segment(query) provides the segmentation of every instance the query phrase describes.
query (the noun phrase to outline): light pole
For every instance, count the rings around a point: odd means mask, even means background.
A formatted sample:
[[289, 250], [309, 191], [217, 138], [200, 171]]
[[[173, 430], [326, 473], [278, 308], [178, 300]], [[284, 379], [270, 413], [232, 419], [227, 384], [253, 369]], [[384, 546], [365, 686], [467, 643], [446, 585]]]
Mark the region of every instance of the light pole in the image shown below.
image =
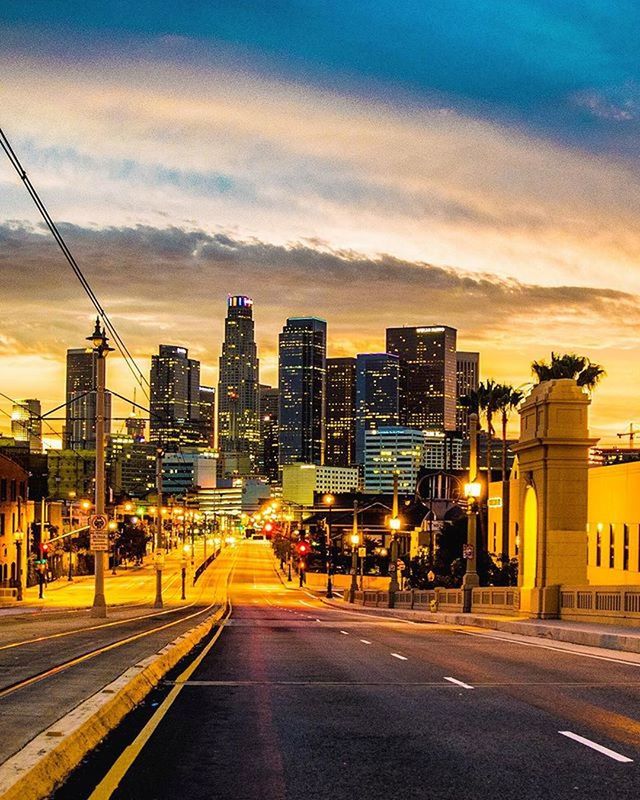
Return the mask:
[[117, 531], [118, 525], [115, 520], [111, 520], [108, 525], [108, 529], [113, 535], [112, 562], [112, 569], [111, 574], [116, 576], [117, 572], [116, 568], [117, 550]]
[[22, 572], [22, 544], [24, 537], [24, 533], [21, 529], [14, 533], [14, 539], [16, 546], [16, 553], [17, 567], [16, 571], [17, 591], [16, 599], [19, 601], [23, 601]]
[[163, 608], [162, 589], [162, 573], [164, 564], [163, 537], [162, 496], [162, 465], [163, 449], [159, 445], [156, 450], [156, 474], [157, 508], [155, 538], [155, 559], [156, 581], [156, 596], [154, 602], [154, 608]]
[[479, 586], [479, 577], [477, 571], [477, 538], [476, 531], [477, 509], [477, 501], [481, 493], [481, 485], [477, 480], [477, 433], [478, 417], [477, 413], [470, 413], [469, 418], [470, 452], [469, 475], [469, 481], [465, 484], [464, 491], [467, 502], [467, 538], [464, 553], [466, 560], [466, 569], [462, 584], [463, 588], [463, 612], [470, 613], [472, 605], [472, 588]]
[[[105, 514], [105, 398], [106, 368], [106, 358], [109, 352], [113, 350], [109, 345], [105, 329], [100, 330], [100, 321], [97, 317], [94, 332], [86, 339], [92, 343], [96, 357], [96, 454], [95, 477], [95, 506], [96, 516]], [[105, 550], [94, 550], [95, 574], [94, 598], [91, 616], [103, 618], [107, 616], [107, 610], [104, 585], [105, 569]]]
[[390, 553], [390, 562], [389, 569], [391, 573], [389, 586], [390, 602], [392, 608], [395, 594], [399, 589], [398, 578], [397, 580], [398, 540], [397, 533], [401, 526], [401, 521], [398, 515], [398, 473], [394, 471], [393, 480], [393, 497], [392, 514], [388, 524], [392, 534]]
[[351, 603], [355, 603], [355, 595], [358, 589], [357, 582], [357, 557], [358, 559], [357, 549], [360, 542], [360, 538], [358, 530], [358, 518], [357, 520], [358, 508], [357, 501], [354, 501], [353, 518], [353, 524], [352, 533], [350, 537], [350, 541], [352, 549], [352, 556], [351, 577], [350, 594], [349, 598]]
[[331, 494], [325, 494], [323, 498], [323, 502], [328, 508], [327, 531], [327, 558], [326, 562], [327, 572], [327, 579], [326, 598], [333, 598], [332, 585], [332, 537], [331, 533], [332, 507], [335, 502], [335, 497]]

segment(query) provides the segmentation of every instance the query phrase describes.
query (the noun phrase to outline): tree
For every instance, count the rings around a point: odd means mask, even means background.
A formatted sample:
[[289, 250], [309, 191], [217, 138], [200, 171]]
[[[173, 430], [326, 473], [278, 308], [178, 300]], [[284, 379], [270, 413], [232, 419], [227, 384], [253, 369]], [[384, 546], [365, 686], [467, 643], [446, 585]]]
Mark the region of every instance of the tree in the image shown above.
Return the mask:
[[550, 363], [545, 360], [535, 361], [531, 364], [532, 371], [538, 383], [550, 380], [567, 378], [576, 380], [577, 385], [591, 391], [597, 386], [606, 373], [603, 367], [590, 361], [588, 357], [575, 354], [560, 354], [552, 352]]
[[508, 419], [511, 411], [515, 410], [523, 398], [523, 392], [510, 385], [504, 384], [499, 384], [496, 388], [496, 409], [501, 412], [502, 438], [502, 457], [501, 470], [503, 483], [507, 478], [507, 431]]
[[499, 390], [501, 386], [492, 379], [480, 383], [477, 389], [479, 409], [484, 415], [486, 419], [487, 429], [486, 458], [487, 482], [489, 483], [491, 479], [491, 465], [492, 441], [495, 434], [495, 430], [493, 424], [493, 416], [498, 408], [497, 404], [500, 396]]

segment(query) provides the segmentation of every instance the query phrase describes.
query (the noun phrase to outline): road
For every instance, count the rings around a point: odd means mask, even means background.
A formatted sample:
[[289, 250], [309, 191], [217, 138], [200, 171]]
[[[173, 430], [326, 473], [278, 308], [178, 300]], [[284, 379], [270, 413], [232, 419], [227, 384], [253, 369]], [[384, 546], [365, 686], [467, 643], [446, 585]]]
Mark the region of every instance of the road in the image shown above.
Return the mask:
[[91, 796], [92, 800], [108, 798], [218, 798], [226, 800], [398, 800], [454, 798], [635, 798], [640, 796], [640, 665], [623, 656], [531, 640], [518, 642], [496, 634], [438, 625], [418, 625], [369, 617], [328, 607], [304, 592], [281, 585], [267, 544], [242, 543], [230, 585], [232, 614], [200, 656], [194, 671], [154, 712], [140, 731], [119, 742], [117, 731], [109, 744], [113, 755], [101, 773], [90, 761], [85, 770], [86, 794], [61, 791], [56, 798]]

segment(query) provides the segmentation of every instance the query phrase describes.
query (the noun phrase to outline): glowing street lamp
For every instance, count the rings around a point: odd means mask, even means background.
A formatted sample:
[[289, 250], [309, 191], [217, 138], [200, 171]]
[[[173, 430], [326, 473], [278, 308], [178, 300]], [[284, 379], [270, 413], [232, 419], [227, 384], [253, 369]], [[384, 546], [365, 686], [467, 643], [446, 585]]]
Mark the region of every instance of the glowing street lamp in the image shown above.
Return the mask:
[[350, 542], [352, 550], [351, 582], [350, 589], [350, 601], [352, 604], [355, 600], [355, 595], [357, 591], [357, 549], [360, 542], [360, 536], [358, 530], [358, 506], [357, 501], [354, 501], [352, 534], [350, 536]]
[[478, 417], [476, 413], [470, 413], [469, 418], [469, 434], [470, 446], [469, 479], [464, 486], [464, 493], [467, 500], [467, 538], [463, 554], [466, 560], [466, 569], [462, 584], [463, 590], [463, 612], [470, 613], [472, 606], [472, 588], [479, 586], [479, 577], [477, 571], [477, 533], [476, 533], [478, 502], [482, 492], [482, 486], [477, 479], [477, 433]]
[[335, 502], [335, 496], [329, 493], [323, 496], [323, 502], [328, 508], [327, 531], [327, 558], [326, 562], [327, 574], [327, 579], [326, 598], [333, 598], [332, 585], [332, 569], [333, 565], [332, 552], [332, 537], [331, 533], [332, 507]]

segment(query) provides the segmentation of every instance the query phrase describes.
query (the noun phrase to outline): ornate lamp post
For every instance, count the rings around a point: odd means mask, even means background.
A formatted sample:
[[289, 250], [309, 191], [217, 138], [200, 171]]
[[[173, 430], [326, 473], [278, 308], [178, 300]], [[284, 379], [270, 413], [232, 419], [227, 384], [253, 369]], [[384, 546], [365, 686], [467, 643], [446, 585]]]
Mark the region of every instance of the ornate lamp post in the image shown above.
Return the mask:
[[470, 450], [469, 480], [464, 487], [464, 492], [467, 499], [467, 539], [463, 554], [466, 559], [466, 570], [463, 580], [463, 612], [470, 613], [472, 604], [472, 588], [479, 586], [479, 577], [477, 571], [477, 537], [476, 533], [477, 511], [477, 502], [482, 490], [481, 484], [477, 480], [477, 431], [478, 415], [472, 412], [469, 416]]
[[[97, 317], [94, 332], [86, 339], [92, 343], [96, 357], [96, 455], [95, 478], [95, 506], [96, 516], [105, 514], [105, 409], [106, 357], [113, 349], [109, 345], [105, 330], [100, 328], [100, 321]], [[95, 617], [106, 617], [107, 610], [104, 586], [105, 562], [105, 552], [101, 550], [94, 550], [95, 570], [95, 582], [93, 606], [91, 614]]]
[[401, 527], [401, 520], [398, 515], [398, 475], [395, 471], [393, 478], [393, 497], [392, 514], [389, 520], [388, 524], [392, 534], [390, 552], [390, 570], [391, 574], [389, 587], [390, 601], [392, 605], [394, 596], [399, 589], [397, 574], [398, 546], [398, 538], [397, 533]]
[[327, 579], [326, 598], [333, 598], [332, 585], [332, 569], [333, 565], [332, 552], [331, 517], [332, 507], [335, 502], [335, 497], [331, 494], [326, 494], [323, 498], [323, 502], [328, 508], [327, 531], [327, 559], [326, 563], [327, 571]]
[[16, 547], [16, 558], [17, 564], [16, 564], [17, 600], [22, 602], [23, 598], [23, 589], [22, 582], [23, 578], [22, 561], [22, 545], [24, 538], [24, 533], [21, 529], [14, 532], [14, 539]]

